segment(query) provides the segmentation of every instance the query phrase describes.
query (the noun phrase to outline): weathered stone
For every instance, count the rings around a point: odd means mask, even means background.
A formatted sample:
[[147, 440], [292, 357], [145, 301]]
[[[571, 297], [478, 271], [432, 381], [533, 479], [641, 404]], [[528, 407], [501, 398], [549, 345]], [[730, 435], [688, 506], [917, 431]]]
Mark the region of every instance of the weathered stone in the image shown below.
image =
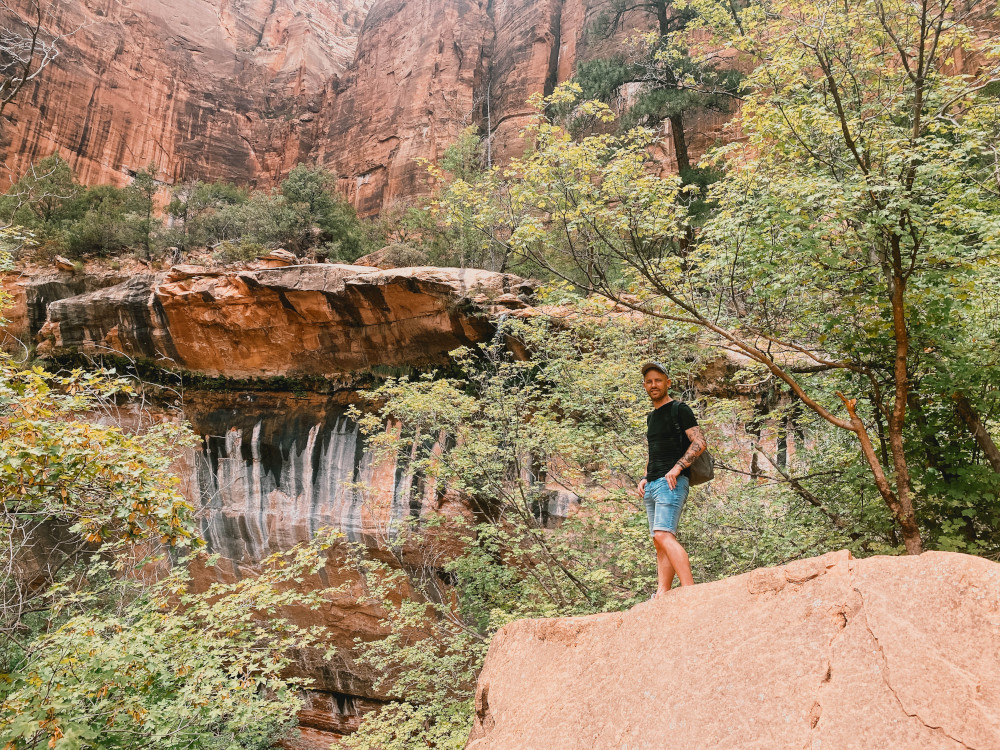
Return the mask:
[[[69, 160], [79, 180], [86, 184], [127, 184], [130, 175], [152, 163], [158, 165], [157, 178], [170, 184], [193, 178], [268, 182], [306, 158], [311, 137], [300, 132], [308, 126], [294, 117], [315, 103], [327, 82], [352, 60], [358, 33], [371, 0], [136, 0], [129, 3], [87, 1], [44, 4], [56, 10], [55, 30], [74, 33], [61, 43], [62, 54], [37, 80], [25, 88], [5, 114], [10, 121], [0, 124], [0, 149], [5, 165], [3, 176], [23, 174], [28, 165], [56, 151]], [[24, 14], [30, 4], [25, 0], [14, 0], [13, 11]]]
[[424, 265], [427, 259], [425, 252], [402, 243], [394, 243], [354, 260], [355, 265], [369, 266], [385, 270], [395, 268]]
[[[319, 162], [337, 173], [341, 190], [364, 216], [431, 190], [419, 159], [437, 160], [467, 125], [489, 132], [495, 159], [521, 152], [520, 130], [530, 113], [525, 100], [572, 75], [577, 60], [615, 52], [615, 41], [593, 39], [586, 30], [606, 3], [602, 0], [444, 0], [428, 4], [397, 0], [137, 0], [131, 3], [65, 2], [60, 8], [56, 29], [76, 32], [63, 42], [63, 55], [6, 110], [10, 122], [0, 123], [0, 151], [7, 167], [0, 183], [24, 172], [28, 165], [57, 151], [69, 161], [80, 182], [126, 184], [138, 170], [157, 164], [156, 178], [166, 187], [190, 179], [223, 179], [266, 186], [275, 184], [300, 162]], [[630, 33], [643, 18], [638, 16], [623, 27]], [[19, 0], [13, 10], [23, 14], [28, 2]]]
[[15, 272], [4, 274], [2, 278], [2, 288], [10, 297], [10, 304], [2, 311], [6, 322], [2, 330], [2, 342], [0, 348], [11, 353], [23, 354], [47, 319], [48, 306], [58, 300], [76, 296], [87, 292], [120, 284], [127, 278], [126, 274], [115, 272], [88, 272], [84, 273], [52, 272]]
[[282, 248], [278, 248], [269, 252], [264, 255], [259, 257], [254, 265], [263, 268], [280, 268], [298, 264], [299, 260], [294, 254]]
[[430, 191], [425, 168], [416, 161], [419, 157], [436, 161], [466, 126], [475, 120], [480, 103], [476, 99], [487, 65], [484, 55], [492, 30], [485, 0], [448, 0], [432, 3], [417, 3], [404, 0], [377, 0], [368, 14], [360, 36], [356, 57], [344, 75], [328, 87], [318, 121], [316, 159], [342, 177], [340, 187], [361, 214], [373, 214], [394, 201]]
[[918, 557], [879, 557], [855, 561], [845, 551], [685, 589], [621, 613], [551, 620], [521, 620], [505, 627], [494, 638], [477, 688], [475, 726], [467, 746], [471, 750], [548, 747], [565, 749], [700, 747], [779, 748], [1000, 748], [1000, 565], [982, 558], [933, 551]]
[[511, 293], [528, 294], [532, 285], [515, 276], [470, 269], [418, 267], [380, 271], [367, 267], [329, 264], [313, 264], [252, 271], [214, 271], [179, 265], [166, 274], [136, 276], [121, 285], [53, 303], [48, 309], [48, 321], [40, 333], [39, 352], [118, 353], [128, 357], [154, 360], [164, 366], [229, 377], [308, 376], [339, 376], [379, 366], [421, 365], [445, 362], [447, 351], [491, 337], [494, 325], [484, 313], [494, 308], [515, 308], [525, 303]]

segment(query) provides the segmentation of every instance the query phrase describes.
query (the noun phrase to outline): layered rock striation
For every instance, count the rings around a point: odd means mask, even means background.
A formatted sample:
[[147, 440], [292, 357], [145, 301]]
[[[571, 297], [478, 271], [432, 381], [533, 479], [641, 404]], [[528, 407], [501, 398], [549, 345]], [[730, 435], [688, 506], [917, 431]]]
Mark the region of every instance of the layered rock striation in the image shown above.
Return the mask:
[[79, 273], [61, 271], [40, 273], [8, 273], [2, 277], [2, 289], [9, 296], [7, 306], [3, 310], [3, 317], [6, 322], [2, 329], [0, 348], [12, 354], [23, 354], [29, 347], [47, 320], [48, 306], [56, 301], [123, 283], [129, 277], [125, 274], [112, 271], [103, 271], [92, 273]]
[[522, 298], [531, 292], [531, 284], [515, 276], [471, 269], [419, 267], [387, 270], [332, 264], [313, 264], [251, 271], [214, 270], [181, 265], [164, 274], [138, 275], [119, 285], [54, 302], [48, 306], [48, 321], [40, 332], [39, 353], [115, 354], [153, 361], [161, 366], [235, 378], [262, 377], [333, 377], [356, 373], [380, 366], [405, 366], [444, 363], [448, 351], [489, 338], [495, 329], [486, 312], [525, 306]]
[[[5, 168], [0, 181], [22, 174], [30, 164], [57, 151], [68, 160], [84, 184], [125, 184], [133, 173], [155, 162], [158, 178], [168, 185], [195, 178], [267, 182], [306, 157], [311, 139], [302, 136], [317, 111], [324, 86], [353, 60], [358, 34], [372, 0], [87, 0], [83, 2], [48, 0], [39, 4], [49, 12], [45, 27], [52, 34], [68, 35], [59, 42], [60, 54], [50, 66], [21, 92], [0, 121], [0, 154]], [[9, 13], [30, 16], [31, 2], [15, 0], [0, 20], [16, 29]]]
[[377, 213], [385, 205], [428, 191], [426, 171], [417, 159], [436, 160], [466, 127], [477, 122], [482, 102], [476, 96], [488, 71], [487, 49], [493, 32], [485, 0], [446, 0], [442, 2], [411, 2], [407, 0], [377, 0], [366, 18], [353, 63], [342, 77], [331, 81], [317, 119], [315, 159], [341, 176], [340, 188], [361, 214]]
[[[606, 5], [606, 0], [332, 0], [132, 0], [128, 2], [51, 0], [53, 33], [72, 34], [60, 42], [61, 54], [19, 97], [0, 120], [0, 186], [24, 173], [29, 165], [55, 152], [67, 159], [82, 182], [125, 184], [135, 172], [153, 163], [164, 187], [195, 179], [221, 179], [272, 187], [298, 162], [319, 162], [337, 173], [343, 193], [364, 216], [430, 191], [420, 159], [437, 160], [465, 127], [474, 126], [489, 138], [492, 157], [499, 161], [524, 149], [519, 133], [531, 112], [525, 100], [570, 77], [578, 60], [615, 53], [615, 40], [596, 40], [587, 30]], [[30, 3], [20, 0], [11, 7], [23, 17]], [[628, 23], [626, 34], [645, 20], [641, 14]]]
[[475, 726], [467, 750], [543, 747], [574, 748], [897, 748], [957, 750], [1000, 747], [1000, 564], [956, 553], [930, 552], [918, 557], [879, 557], [854, 561], [846, 550], [679, 591], [626, 612], [568, 619], [518, 621], [502, 629], [493, 639], [477, 689]]

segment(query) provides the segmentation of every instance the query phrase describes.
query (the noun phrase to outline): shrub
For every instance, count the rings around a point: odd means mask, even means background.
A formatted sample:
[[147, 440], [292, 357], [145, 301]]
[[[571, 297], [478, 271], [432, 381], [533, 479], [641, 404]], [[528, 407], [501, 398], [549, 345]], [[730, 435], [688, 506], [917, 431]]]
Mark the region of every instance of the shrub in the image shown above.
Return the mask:
[[269, 249], [261, 244], [247, 241], [236, 241], [234, 242], [226, 241], [218, 245], [213, 255], [214, 259], [220, 262], [225, 263], [250, 262], [267, 253]]

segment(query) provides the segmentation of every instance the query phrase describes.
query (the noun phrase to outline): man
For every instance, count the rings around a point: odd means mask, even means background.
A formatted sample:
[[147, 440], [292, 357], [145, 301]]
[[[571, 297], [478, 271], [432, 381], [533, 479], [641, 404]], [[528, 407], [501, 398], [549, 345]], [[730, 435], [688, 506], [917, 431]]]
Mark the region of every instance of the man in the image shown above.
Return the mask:
[[661, 363], [653, 361], [642, 365], [643, 385], [652, 402], [653, 410], [647, 417], [647, 435], [649, 454], [645, 476], [638, 485], [637, 493], [645, 502], [650, 529], [656, 551], [658, 580], [657, 597], [669, 592], [676, 573], [682, 586], [694, 585], [687, 553], [676, 537], [679, 518], [689, 491], [690, 466], [705, 449], [707, 444], [693, 412], [686, 404], [673, 401], [668, 392], [671, 382], [666, 369]]

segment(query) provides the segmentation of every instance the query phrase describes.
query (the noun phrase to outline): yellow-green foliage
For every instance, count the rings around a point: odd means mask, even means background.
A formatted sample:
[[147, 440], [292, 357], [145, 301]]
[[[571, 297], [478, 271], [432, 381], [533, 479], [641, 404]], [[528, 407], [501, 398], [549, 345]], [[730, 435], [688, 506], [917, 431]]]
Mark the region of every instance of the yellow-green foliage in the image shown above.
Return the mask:
[[110, 373], [71, 372], [57, 375], [37, 367], [25, 371], [6, 358], [0, 359], [0, 710], [0, 747], [10, 750], [44, 747], [59, 750], [94, 748], [269, 748], [294, 722], [304, 681], [284, 676], [295, 649], [323, 646], [323, 629], [298, 627], [282, 615], [287, 606], [319, 607], [325, 600], [321, 587], [303, 593], [300, 584], [326, 562], [326, 550], [338, 535], [322, 533], [311, 543], [263, 561], [260, 576], [198, 592], [189, 589], [185, 550], [200, 546], [192, 506], [180, 495], [170, 462], [192, 438], [184, 424], [163, 423], [141, 429], [125, 429], [114, 421], [120, 414], [113, 399], [132, 396], [136, 384]]

